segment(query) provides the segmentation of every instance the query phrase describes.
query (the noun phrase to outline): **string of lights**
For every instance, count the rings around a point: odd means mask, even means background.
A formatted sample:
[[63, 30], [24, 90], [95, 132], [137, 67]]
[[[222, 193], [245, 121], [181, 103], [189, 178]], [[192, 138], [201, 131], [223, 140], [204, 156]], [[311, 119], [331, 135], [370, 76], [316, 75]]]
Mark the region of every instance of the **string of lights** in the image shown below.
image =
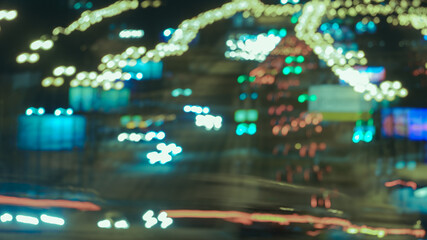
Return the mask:
[[[296, 36], [307, 43], [322, 60], [326, 62], [335, 74], [352, 86], [356, 92], [365, 93], [364, 98], [368, 101], [375, 99], [376, 101], [391, 100], [397, 97], [405, 97], [409, 94], [405, 88], [393, 89], [385, 92], [380, 90], [375, 84], [370, 83], [367, 75], [359, 72], [351, 67], [357, 64], [366, 65], [367, 60], [363, 51], [343, 53], [341, 49], [336, 49], [331, 45], [334, 41], [330, 34], [322, 34], [317, 31], [323, 16], [330, 18], [363, 15], [375, 15], [379, 14], [388, 15], [397, 13], [396, 22], [400, 15], [402, 19], [406, 19], [405, 16], [414, 16], [410, 22], [417, 29], [423, 28], [423, 32], [427, 31], [423, 23], [418, 23], [419, 15], [424, 13], [427, 9], [415, 10], [420, 4], [419, 0], [410, 3], [405, 1], [397, 7], [397, 1], [390, 1], [387, 5], [371, 4], [371, 0], [367, 0], [362, 4], [355, 4], [351, 1], [339, 1], [309, 2], [305, 4], [302, 16], [298, 19], [298, 23], [295, 28]], [[97, 87], [102, 86], [106, 91], [113, 88], [120, 89], [125, 86], [121, 81], [125, 80], [127, 74], [120, 69], [127, 65], [134, 66], [138, 58], [144, 63], [150, 61], [159, 62], [163, 58], [171, 56], [180, 56], [189, 49], [190, 42], [194, 40], [201, 29], [213, 23], [230, 17], [241, 11], [244, 16], [289, 16], [300, 11], [303, 5], [299, 4], [291, 5], [267, 5], [258, 0], [235, 0], [220, 7], [202, 13], [191, 19], [184, 20], [174, 32], [168, 42], [157, 44], [155, 48], [147, 51], [145, 47], [130, 47], [120, 54], [115, 55], [109, 54], [104, 56], [101, 63], [98, 67], [100, 74], [93, 72], [91, 79], [84, 79], [88, 72], [80, 72], [79, 78], [71, 80], [70, 86], [77, 87], [81, 78], [81, 83], [87, 86]], [[135, 6], [134, 1], [124, 1], [130, 5]], [[406, 20], [401, 20], [402, 25], [407, 24]], [[36, 56], [32, 56], [33, 61], [38, 60]], [[75, 23], [71, 29], [78, 28]]]
[[[149, 1], [143, 1], [140, 5], [138, 0], [120, 0], [104, 8], [93, 11], [88, 10], [83, 12], [79, 18], [67, 26], [65, 27], [56, 27], [52, 30], [51, 35], [44, 35], [38, 39], [32, 42], [29, 46], [32, 51], [44, 50], [47, 51], [53, 48], [54, 42], [58, 40], [60, 35], [69, 35], [75, 31], [79, 31], [83, 32], [107, 18], [110, 18], [121, 14], [128, 11], [137, 9], [139, 5], [143, 8], [152, 7], [156, 8], [161, 6], [161, 0]], [[36, 63], [40, 58], [33, 57], [30, 62], [31, 57], [38, 53], [28, 53], [24, 52], [17, 56], [17, 63]], [[13, 13], [9, 12], [6, 16], [6, 19], [16, 16], [16, 11]], [[0, 21], [2, 18], [2, 14], [0, 11]]]
[[[19, 13], [15, 10], [0, 10], [0, 21], [11, 21], [17, 18], [18, 14]], [[1, 32], [1, 28], [0, 26], [0, 30]]]
[[10, 21], [14, 20], [18, 16], [18, 12], [15, 10], [0, 10], [0, 21]]

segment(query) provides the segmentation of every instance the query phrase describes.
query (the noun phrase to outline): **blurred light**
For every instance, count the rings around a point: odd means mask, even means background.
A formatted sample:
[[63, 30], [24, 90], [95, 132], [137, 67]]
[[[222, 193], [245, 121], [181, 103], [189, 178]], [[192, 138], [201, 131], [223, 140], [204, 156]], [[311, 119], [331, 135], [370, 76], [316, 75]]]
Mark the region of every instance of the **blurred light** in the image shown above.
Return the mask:
[[250, 125], [249, 123], [249, 126], [247, 130], [247, 133], [250, 135], [254, 135], [257, 131], [257, 127], [255, 123], [251, 123]]
[[70, 76], [74, 74], [76, 72], [76, 68], [74, 66], [70, 66], [65, 69], [65, 74], [66, 76]]
[[387, 187], [393, 187], [398, 185], [407, 186], [405, 187], [410, 187], [414, 190], [418, 189], [417, 188], [417, 184], [415, 182], [411, 181], [406, 182], [401, 180], [393, 180], [395, 181], [386, 182], [384, 185]]
[[41, 46], [42, 49], [45, 50], [50, 50], [53, 46], [54, 44], [52, 40], [47, 40], [43, 42]]
[[156, 138], [159, 140], [163, 140], [165, 138], [166, 134], [163, 132], [159, 132], [158, 134], [157, 132]]
[[174, 30], [175, 29], [169, 28], [165, 30], [164, 30], [163, 34], [165, 37], [169, 37], [173, 34]]
[[29, 116], [33, 114], [34, 112], [33, 108], [28, 108], [26, 111], [26, 115]]
[[112, 226], [111, 221], [106, 219], [104, 220], [98, 221], [97, 226], [100, 228], [106, 229], [110, 229]]
[[65, 67], [64, 66], [60, 66], [56, 68], [53, 70], [53, 75], [55, 76], [59, 76], [63, 74], [64, 74], [65, 70]]
[[11, 11], [4, 10], [0, 10], [0, 20], [5, 19], [7, 21], [11, 21], [15, 19], [17, 17], [18, 13], [16, 10], [9, 10]]
[[11, 222], [13, 220], [13, 216], [12, 215], [8, 213], [4, 213], [4, 214], [0, 216], [0, 221], [4, 223], [7, 222]]
[[114, 227], [117, 229], [129, 229], [129, 225], [127, 221], [125, 220], [120, 220], [114, 223]]
[[417, 162], [412, 160], [413, 161], [409, 161], [407, 164], [407, 169], [411, 170], [415, 170], [417, 165]]
[[54, 113], [55, 116], [60, 116], [61, 114], [61, 110], [60, 109], [56, 109]]
[[288, 66], [283, 69], [283, 74], [285, 75], [289, 75], [291, 72], [291, 67]]
[[121, 133], [118, 137], [118, 141], [121, 142], [126, 141], [124, 140], [128, 139], [129, 135], [126, 133]]
[[74, 7], [75, 10], [77, 10], [81, 8], [82, 6], [83, 5], [79, 2], [76, 2], [73, 7]]
[[157, 219], [161, 222], [161, 228], [164, 229], [170, 226], [173, 222], [172, 218], [167, 217], [167, 213], [166, 212], [162, 212], [158, 215]]
[[166, 150], [167, 145], [164, 143], [159, 143], [160, 144], [157, 144], [156, 148], [158, 149], [156, 150], [162, 151]]
[[187, 105], [185, 106], [184, 106], [183, 110], [184, 108], [184, 112], [188, 112], [187, 113], [191, 111], [191, 106]]
[[427, 187], [423, 187], [423, 188], [418, 189], [414, 191], [414, 196], [418, 198], [423, 198], [427, 197]]
[[356, 131], [353, 135], [352, 141], [355, 143], [358, 143], [362, 140], [363, 136], [363, 132], [359, 131]]
[[22, 215], [17, 215], [16, 217], [16, 221], [22, 223], [34, 225], [38, 225], [39, 224], [39, 220], [35, 217], [28, 216]]
[[196, 105], [187, 105], [183, 107], [185, 113], [186, 112], [191, 112], [197, 114], [208, 114], [210, 112], [210, 108], [208, 107], [203, 107]]
[[70, 108], [69, 107], [66, 111], [67, 115], [73, 115], [73, 110]]
[[237, 135], [240, 136], [246, 133], [248, 128], [248, 124], [244, 123], [241, 123], [237, 125], [236, 132]]
[[119, 33], [119, 37], [123, 39], [135, 38], [134, 39], [142, 38], [144, 35], [145, 34], [143, 30], [129, 29], [124, 29]]
[[43, 115], [45, 113], [45, 109], [43, 108], [39, 108], [37, 112], [38, 112], [39, 115]]
[[[255, 222], [266, 223], [278, 223], [282, 225], [289, 225], [293, 223], [301, 224], [304, 223], [313, 226], [313, 224], [320, 224], [330, 226], [336, 226], [341, 227], [346, 230], [350, 228], [356, 229], [358, 231], [363, 234], [376, 235], [379, 237], [383, 237], [386, 235], [410, 235], [421, 238], [427, 233], [424, 229], [414, 229], [410, 228], [404, 229], [397, 229], [381, 227], [369, 227], [365, 225], [361, 226], [358, 226], [346, 219], [334, 217], [318, 217], [310, 215], [286, 214], [256, 213], [250, 213], [235, 211], [196, 210], [167, 210], [168, 216], [174, 219], [177, 218], [211, 219], [222, 219], [234, 223], [238, 223], [246, 225], [251, 225]], [[350, 230], [350, 232], [355, 232], [355, 230]]]
[[309, 100], [312, 101], [317, 101], [317, 96], [315, 95], [311, 95], [310, 97], [309, 95]]
[[191, 96], [192, 94], [192, 90], [188, 88], [183, 91], [184, 96]]
[[154, 132], [151, 131], [149, 132], [145, 135], [145, 139], [148, 141], [150, 141], [156, 137], [158, 135]]
[[178, 147], [180, 146], [177, 147], [172, 150], [172, 152], [175, 156], [176, 155], [181, 153], [182, 151], [182, 147]]
[[[227, 40], [226, 41], [227, 51], [225, 54], [226, 58], [237, 60], [254, 60], [260, 62], [264, 61], [273, 49], [277, 46], [282, 37], [275, 35], [279, 33], [277, 30], [270, 30], [269, 34], [247, 35], [243, 35], [237, 38], [233, 37]], [[286, 30], [282, 31], [282, 35], [286, 35]]]
[[29, 63], [34, 63], [38, 61], [39, 61], [40, 57], [41, 56], [37, 53], [33, 53], [29, 55], [28, 60]]
[[145, 226], [147, 228], [151, 228], [155, 225], [156, 225], [158, 221], [156, 220], [158, 219], [154, 218], [154, 212], [152, 210], [148, 210], [142, 217], [143, 220], [146, 221]]
[[298, 97], [298, 102], [302, 103], [306, 101], [307, 101], [308, 97], [308, 95], [307, 94], [303, 94]]
[[33, 50], [39, 50], [37, 49], [41, 48], [42, 44], [42, 41], [41, 40], [37, 40], [30, 44], [30, 49]]
[[18, 55], [16, 59], [17, 63], [23, 64], [22, 63], [26, 62], [29, 56], [27, 53], [23, 53], [19, 55]]
[[64, 219], [57, 217], [50, 216], [43, 214], [42, 214], [40, 218], [42, 222], [55, 225], [63, 226], [65, 223]]
[[141, 80], [143, 78], [143, 74], [141, 73], [137, 73], [136, 76], [137, 80]]
[[251, 99], [256, 100], [258, 97], [258, 93], [255, 93], [255, 92], [251, 94]]
[[66, 200], [62, 200], [40, 199], [32, 199], [28, 198], [16, 197], [6, 196], [0, 195], [0, 205], [23, 206], [31, 207], [36, 208], [64, 208], [77, 209], [83, 211], [99, 211], [101, 208], [97, 205], [93, 203], [89, 202], [74, 201]]
[[373, 135], [371, 131], [367, 131], [366, 133], [365, 131], [364, 137], [364, 141], [368, 143], [372, 141], [373, 139]]
[[180, 96], [182, 89], [176, 89], [172, 91], [171, 94], [173, 97], [177, 97]]
[[237, 79], [238, 83], [240, 83], [240, 84], [247, 80], [249, 78], [247, 76], [243, 75], [239, 76]]
[[286, 37], [287, 33], [287, 30], [285, 29], [280, 29], [279, 32], [279, 36], [283, 38]]
[[208, 115], [197, 115], [195, 121], [196, 126], [200, 127], [204, 126], [208, 131], [214, 128], [215, 130], [219, 130], [222, 126], [222, 117], [218, 116]]
[[210, 108], [208, 107], [204, 107], [203, 109], [203, 113], [206, 114], [208, 114], [210, 112]]

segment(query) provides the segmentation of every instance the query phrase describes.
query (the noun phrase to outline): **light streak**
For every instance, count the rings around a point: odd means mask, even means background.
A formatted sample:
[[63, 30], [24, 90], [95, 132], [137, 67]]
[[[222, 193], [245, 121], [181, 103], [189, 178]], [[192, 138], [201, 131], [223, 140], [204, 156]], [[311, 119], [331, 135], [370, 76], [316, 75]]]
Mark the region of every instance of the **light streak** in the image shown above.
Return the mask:
[[417, 188], [417, 183], [416, 183], [412, 181], [405, 182], [405, 181], [398, 179], [400, 180], [389, 181], [391, 182], [386, 182], [384, 185], [387, 187], [393, 187], [399, 185], [410, 187], [414, 190], [418, 189]]
[[[369, 82], [369, 78], [366, 74], [362, 74], [352, 67], [357, 64], [366, 65], [367, 61], [364, 52], [360, 51], [350, 56], [345, 56], [332, 46], [334, 39], [328, 34], [322, 34], [316, 31], [325, 15], [330, 18], [363, 15], [388, 15], [387, 22], [395, 25], [399, 24], [405, 26], [410, 25], [424, 34], [427, 32], [427, 25], [425, 19], [426, 8], [419, 7], [421, 3], [417, 0], [410, 3], [406, 1], [398, 7], [394, 7], [400, 2], [392, 0], [386, 5], [372, 4], [370, 0], [353, 7], [353, 2], [348, 6], [342, 1], [322, 1], [312, 1], [305, 4], [285, 5], [267, 5], [258, 0], [234, 0], [217, 8], [204, 12], [193, 18], [183, 21], [172, 35], [171, 39], [166, 43], [158, 43], [154, 49], [145, 52], [145, 47], [136, 47], [130, 48], [118, 55], [105, 55], [106, 62], [99, 65], [102, 72], [95, 80], [107, 90], [111, 89], [111, 81], [119, 79], [123, 76], [119, 63], [127, 60], [140, 58], [144, 62], [152, 61], [158, 62], [163, 58], [171, 56], [180, 56], [189, 49], [189, 45], [196, 37], [200, 30], [220, 20], [229, 18], [240, 12], [244, 12], [245, 16], [253, 16], [257, 18], [263, 16], [288, 16], [300, 11], [304, 5], [302, 16], [298, 20], [295, 30], [298, 38], [305, 41], [314, 51], [320, 59], [324, 60], [337, 76], [351, 85], [357, 93], [365, 93], [365, 100], [369, 101], [373, 98], [377, 101], [383, 101], [387, 96], [396, 94], [400, 97], [405, 97], [408, 91], [404, 88], [385, 93], [381, 93], [376, 85]], [[70, 33], [76, 29], [86, 30], [91, 24], [87, 23], [88, 14], [93, 17], [94, 22], [99, 22], [104, 17], [114, 16], [119, 14], [98, 12], [101, 16], [92, 15], [97, 11], [82, 14], [80, 19], [64, 29], [58, 29], [52, 34]], [[119, 1], [110, 6], [112, 12], [121, 11], [137, 8], [138, 0]], [[126, 7], [113, 5], [123, 2]], [[397, 12], [397, 16], [390, 15]], [[143, 51], [134, 51], [143, 48]], [[84, 21], [80, 26], [79, 21]]]
[[404, 228], [400, 229], [384, 228], [379, 228], [364, 226], [359, 226], [352, 224], [349, 220], [335, 217], [318, 217], [309, 215], [287, 214], [289, 215], [281, 214], [253, 213], [248, 213], [236, 211], [226, 211], [204, 210], [165, 210], [169, 217], [174, 218], [214, 219], [222, 219], [226, 221], [247, 225], [251, 225], [255, 222], [274, 223], [282, 225], [289, 225], [293, 223], [318, 224], [329, 226], [338, 226], [342, 227], [344, 231], [355, 233], [359, 232], [363, 234], [374, 235], [381, 237], [388, 235], [409, 235], [421, 238], [425, 236], [426, 232], [422, 229], [412, 229]]
[[101, 207], [93, 203], [89, 202], [85, 202], [65, 200], [61, 200], [39, 199], [34, 199], [18, 197], [15, 197], [0, 195], [0, 205], [24, 206], [39, 208], [66, 208], [75, 209], [83, 211], [97, 211], [101, 210]]

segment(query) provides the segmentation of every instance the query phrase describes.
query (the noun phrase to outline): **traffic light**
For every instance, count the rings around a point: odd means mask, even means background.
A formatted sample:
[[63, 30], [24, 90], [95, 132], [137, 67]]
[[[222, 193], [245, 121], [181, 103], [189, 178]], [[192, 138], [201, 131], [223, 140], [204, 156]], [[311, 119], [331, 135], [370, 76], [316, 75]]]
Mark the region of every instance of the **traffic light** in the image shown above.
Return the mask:
[[317, 101], [317, 97], [318, 96], [314, 95], [303, 94], [298, 97], [298, 102], [302, 103], [306, 101]]
[[237, 125], [236, 132], [237, 135], [240, 136], [244, 134], [253, 135], [257, 132], [257, 125], [254, 123], [246, 124], [248, 123], [241, 123]]
[[374, 124], [373, 119], [369, 119], [366, 124], [361, 120], [356, 121], [356, 125], [354, 128], [352, 140], [354, 143], [358, 143], [362, 141], [367, 143], [372, 142], [375, 135], [376, 131]]
[[258, 120], [259, 115], [258, 110], [254, 109], [250, 109], [244, 110], [246, 109], [242, 109], [236, 111], [234, 116], [235, 122], [239, 123], [236, 129], [236, 133], [239, 137], [240, 136], [244, 134], [253, 135], [257, 132], [257, 126], [255, 122]]
[[304, 56], [288, 56], [287, 58], [286, 56], [285, 63], [290, 64], [294, 62], [297, 63], [303, 63], [305, 60]]
[[285, 67], [284, 67], [282, 71], [284, 75], [288, 75], [292, 73], [298, 75], [300, 75], [302, 72], [302, 67], [300, 66], [287, 66]]
[[258, 119], [258, 110], [254, 109], [249, 109], [245, 110], [237, 110], [235, 113], [235, 122], [241, 123], [244, 122], [256, 122]]
[[241, 84], [245, 82], [254, 82], [256, 78], [255, 76], [240, 75], [237, 79], [237, 81], [240, 85]]

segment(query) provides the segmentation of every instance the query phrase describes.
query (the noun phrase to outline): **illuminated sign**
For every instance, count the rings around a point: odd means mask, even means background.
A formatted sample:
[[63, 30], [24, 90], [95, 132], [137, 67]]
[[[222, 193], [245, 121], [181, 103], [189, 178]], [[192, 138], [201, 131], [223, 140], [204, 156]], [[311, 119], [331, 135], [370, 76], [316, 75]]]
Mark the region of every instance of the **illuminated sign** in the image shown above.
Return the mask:
[[124, 73], [125, 72], [130, 74], [127, 80], [133, 79], [140, 80], [153, 80], [160, 79], [162, 78], [163, 68], [163, 62], [153, 62], [151, 61], [144, 63], [140, 60], [137, 60], [136, 64], [134, 66], [130, 66], [128, 65], [122, 69]]
[[18, 129], [17, 144], [19, 149], [28, 150], [54, 151], [57, 150], [71, 150], [76, 147], [83, 148], [85, 143], [86, 123], [85, 117], [73, 115], [69, 116], [63, 115], [57, 116], [53, 114], [45, 114], [43, 115], [20, 115], [18, 121]]
[[308, 101], [308, 106], [309, 112], [315, 112], [322, 113], [324, 121], [356, 121], [360, 119], [365, 119], [369, 117], [369, 112], [371, 109], [371, 103], [363, 100], [362, 95], [353, 91], [353, 88], [349, 86], [331, 85], [319, 85], [317, 86], [310, 86], [308, 96], [315, 96], [317, 97], [315, 101]]
[[70, 104], [75, 111], [91, 111], [112, 112], [120, 110], [127, 106], [128, 106], [130, 97], [130, 90], [125, 88], [120, 90], [112, 89], [108, 91], [103, 90], [98, 88], [86, 87], [72, 87], [69, 91], [69, 100]]
[[382, 110], [382, 135], [387, 137], [402, 138], [408, 138], [416, 141], [427, 140], [427, 109], [405, 108], [389, 108]]

